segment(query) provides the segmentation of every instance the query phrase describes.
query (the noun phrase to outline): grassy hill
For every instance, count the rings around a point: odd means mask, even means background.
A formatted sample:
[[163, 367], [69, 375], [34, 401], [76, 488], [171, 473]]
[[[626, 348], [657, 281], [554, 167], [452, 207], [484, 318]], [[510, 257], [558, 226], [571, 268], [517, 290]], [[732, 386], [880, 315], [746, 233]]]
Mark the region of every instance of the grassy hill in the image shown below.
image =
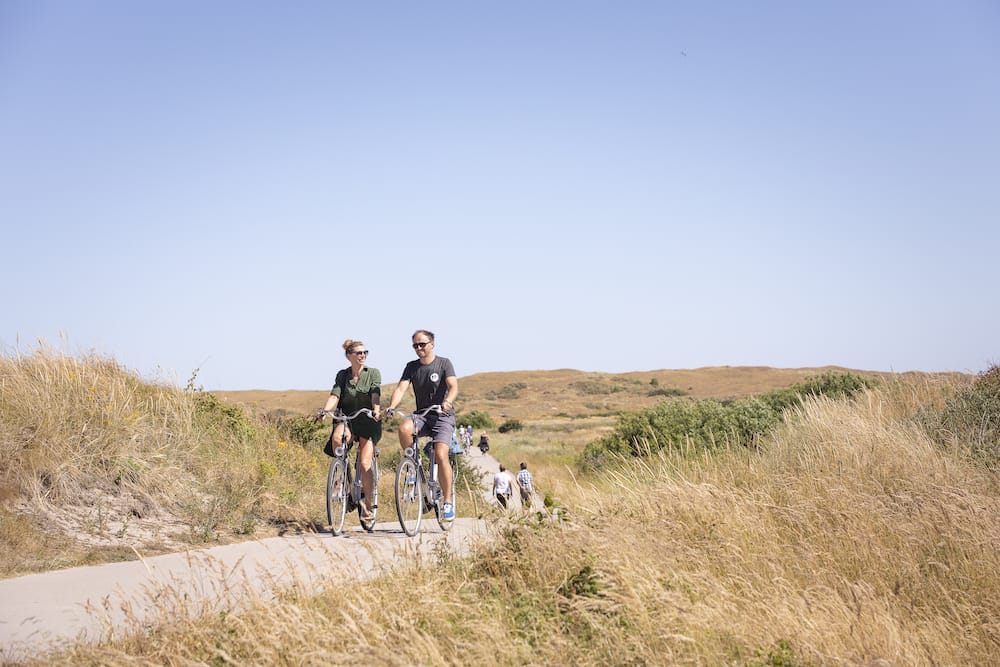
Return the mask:
[[[810, 377], [828, 371], [849, 371], [835, 366], [788, 369], [764, 367], [739, 367], [721, 366], [686, 370], [642, 371], [618, 374], [587, 372], [570, 369], [480, 373], [459, 378], [460, 391], [458, 413], [480, 410], [500, 419], [538, 420], [553, 417], [581, 417], [610, 414], [623, 410], [634, 410], [652, 406], [672, 395], [696, 398], [740, 398], [789, 386]], [[241, 406], [259, 414], [313, 414], [322, 406], [329, 390], [296, 390], [282, 391], [246, 390], [242, 391], [215, 391], [211, 392], [228, 404]], [[851, 371], [875, 377], [891, 374], [863, 371]], [[388, 397], [395, 385], [383, 385], [383, 394]]]

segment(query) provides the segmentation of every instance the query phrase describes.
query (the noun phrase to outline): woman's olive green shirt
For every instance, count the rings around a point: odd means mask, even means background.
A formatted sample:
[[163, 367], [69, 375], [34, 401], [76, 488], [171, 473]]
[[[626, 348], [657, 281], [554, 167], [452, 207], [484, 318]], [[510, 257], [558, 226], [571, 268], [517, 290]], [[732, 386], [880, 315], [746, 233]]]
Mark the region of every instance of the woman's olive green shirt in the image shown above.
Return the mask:
[[[371, 409], [373, 405], [373, 397], [380, 396], [381, 375], [379, 369], [365, 366], [361, 369], [357, 383], [352, 382], [352, 371], [350, 367], [340, 370], [337, 374], [334, 385], [331, 390], [331, 394], [339, 397], [338, 409], [345, 414], [349, 415], [363, 408]], [[351, 430], [357, 435], [371, 439], [377, 443], [382, 433], [381, 423], [362, 415], [353, 420], [350, 424]]]

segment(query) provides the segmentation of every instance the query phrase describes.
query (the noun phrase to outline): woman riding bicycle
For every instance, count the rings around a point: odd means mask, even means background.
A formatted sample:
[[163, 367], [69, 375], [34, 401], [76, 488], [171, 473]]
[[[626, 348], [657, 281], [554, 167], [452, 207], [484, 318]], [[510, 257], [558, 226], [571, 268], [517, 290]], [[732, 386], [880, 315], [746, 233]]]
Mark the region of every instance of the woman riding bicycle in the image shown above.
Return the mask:
[[[365, 502], [373, 496], [373, 481], [372, 462], [375, 446], [382, 436], [382, 426], [380, 420], [380, 395], [381, 375], [379, 369], [364, 365], [369, 352], [363, 342], [350, 339], [343, 342], [344, 353], [351, 365], [337, 373], [334, 385], [320, 416], [339, 408], [342, 413], [349, 414], [363, 408], [371, 409], [374, 419], [360, 414], [349, 426], [344, 422], [337, 422], [324, 451], [333, 457], [333, 443], [341, 441], [342, 429], [347, 429], [347, 439], [358, 441], [361, 460], [362, 480]], [[371, 516], [371, 507], [363, 506], [362, 517]]]

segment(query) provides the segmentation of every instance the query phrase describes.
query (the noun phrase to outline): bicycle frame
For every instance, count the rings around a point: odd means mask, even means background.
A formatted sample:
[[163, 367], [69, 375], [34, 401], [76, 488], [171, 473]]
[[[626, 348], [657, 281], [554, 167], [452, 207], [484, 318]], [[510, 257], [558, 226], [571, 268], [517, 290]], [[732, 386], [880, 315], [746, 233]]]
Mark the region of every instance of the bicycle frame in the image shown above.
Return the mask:
[[372, 416], [371, 410], [362, 409], [348, 416], [338, 412], [332, 416], [333, 421], [345, 423], [339, 444], [335, 449], [328, 473], [326, 495], [327, 514], [331, 532], [335, 536], [342, 534], [347, 511], [357, 508], [361, 525], [368, 532], [373, 531], [378, 505], [378, 486], [380, 475], [378, 460], [379, 448], [373, 444], [372, 471], [372, 493], [370, 513], [367, 517], [363, 510], [364, 493], [363, 493], [360, 444], [356, 453], [352, 473], [349, 452], [357, 436], [347, 437], [348, 423], [360, 415]]
[[[442, 504], [442, 492], [438, 478], [438, 464], [433, 451], [428, 453], [428, 467], [425, 468], [418, 437], [415, 433], [411, 445], [405, 449], [396, 473], [395, 494], [397, 513], [402, 531], [409, 536], [414, 536], [419, 530], [423, 513], [434, 510], [441, 529], [446, 531], [451, 528], [453, 521], [444, 519]], [[432, 410], [440, 411], [440, 406], [431, 406], [415, 416], [421, 416]], [[455, 503], [455, 486], [453, 482], [449, 502]]]

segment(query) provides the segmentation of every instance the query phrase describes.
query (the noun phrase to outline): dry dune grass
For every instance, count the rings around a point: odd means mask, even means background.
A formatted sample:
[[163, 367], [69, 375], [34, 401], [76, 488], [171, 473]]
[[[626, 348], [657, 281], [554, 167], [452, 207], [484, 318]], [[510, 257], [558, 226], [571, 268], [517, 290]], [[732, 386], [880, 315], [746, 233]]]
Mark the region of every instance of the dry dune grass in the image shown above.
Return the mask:
[[[789, 386], [827, 371], [846, 371], [839, 367], [783, 369], [764, 367], [735, 367], [723, 366], [684, 370], [664, 370], [613, 374], [564, 369], [554, 370], [481, 373], [460, 378], [459, 414], [476, 410], [485, 411], [496, 419], [544, 420], [553, 418], [582, 417], [646, 408], [664, 400], [663, 390], [675, 389], [692, 398], [740, 398]], [[280, 411], [302, 415], [315, 413], [323, 404], [329, 391], [280, 391], [249, 390], [245, 391], [212, 391], [225, 403], [241, 405], [258, 412]], [[886, 373], [851, 371], [862, 375], [889, 377]], [[390, 393], [394, 384], [383, 386], [383, 393]]]
[[63, 356], [43, 347], [31, 355], [0, 359], [0, 379], [4, 390], [0, 410], [0, 485], [4, 486], [2, 572], [63, 566], [80, 562], [121, 558], [132, 551], [100, 536], [141, 532], [150, 548], [168, 548], [177, 544], [161, 529], [170, 525], [170, 508], [163, 503], [183, 486], [178, 473], [192, 454], [193, 428], [190, 404], [175, 390], [143, 383], [112, 360], [93, 356], [78, 358]]
[[360, 660], [370, 664], [603, 665], [607, 664], [872, 665], [996, 664], [1000, 637], [1000, 506], [996, 476], [933, 444], [914, 416], [941, 397], [933, 383], [898, 382], [848, 400], [810, 399], [757, 452], [741, 449], [667, 454], [628, 462], [601, 477], [576, 481], [569, 475], [552, 483], [562, 505], [557, 516], [529, 515], [497, 525], [498, 539], [466, 561], [440, 554], [435, 566], [406, 569], [363, 585], [339, 585], [315, 596], [295, 592], [245, 613], [189, 619], [103, 647], [78, 647], [58, 659], [68, 664], [344, 664]]
[[113, 360], [97, 356], [70, 357], [43, 346], [31, 354], [0, 358], [0, 576], [91, 562], [134, 558], [134, 548], [151, 554], [208, 541], [224, 541], [253, 531], [258, 518], [304, 520], [321, 517], [324, 470], [319, 467], [321, 454], [287, 446], [273, 429], [253, 424], [244, 429], [210, 401], [172, 387], [144, 382]]

